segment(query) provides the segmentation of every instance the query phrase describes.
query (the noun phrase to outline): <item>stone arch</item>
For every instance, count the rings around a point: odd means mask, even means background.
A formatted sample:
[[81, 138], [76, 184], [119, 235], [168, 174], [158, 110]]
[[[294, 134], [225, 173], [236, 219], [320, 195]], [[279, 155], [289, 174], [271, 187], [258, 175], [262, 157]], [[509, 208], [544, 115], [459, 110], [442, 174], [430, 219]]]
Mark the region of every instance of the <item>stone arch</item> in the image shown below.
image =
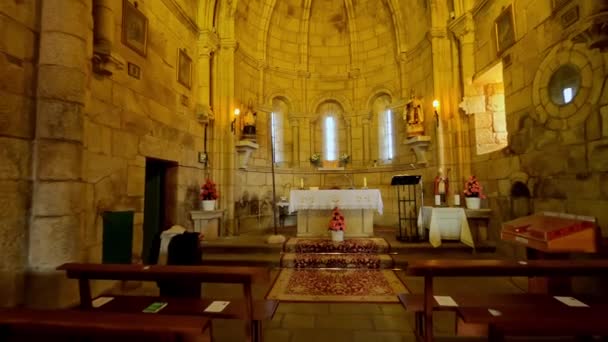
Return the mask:
[[352, 113], [353, 108], [350, 100], [345, 97], [341, 95], [333, 94], [328, 95], [320, 95], [313, 99], [310, 103], [311, 113], [315, 113], [321, 104], [328, 101], [332, 101], [336, 102], [340, 105], [343, 110], [343, 113]]

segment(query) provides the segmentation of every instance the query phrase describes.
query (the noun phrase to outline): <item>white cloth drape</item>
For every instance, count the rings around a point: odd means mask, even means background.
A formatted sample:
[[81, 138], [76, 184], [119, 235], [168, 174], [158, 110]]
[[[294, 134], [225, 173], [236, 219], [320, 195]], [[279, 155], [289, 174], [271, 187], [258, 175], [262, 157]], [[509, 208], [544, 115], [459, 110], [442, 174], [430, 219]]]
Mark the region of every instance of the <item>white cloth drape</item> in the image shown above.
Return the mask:
[[289, 209], [289, 213], [299, 210], [332, 209], [336, 207], [343, 209], [375, 209], [379, 214], [383, 214], [383, 205], [381, 195], [379, 189], [355, 189], [353, 190], [293, 190], [290, 192]]
[[474, 242], [470, 228], [467, 219], [465, 210], [462, 208], [447, 208], [421, 207], [418, 217], [418, 223], [419, 231], [424, 231], [425, 228], [429, 230], [429, 242], [434, 247], [440, 246], [442, 238], [447, 239], [458, 239], [463, 243], [474, 248]]

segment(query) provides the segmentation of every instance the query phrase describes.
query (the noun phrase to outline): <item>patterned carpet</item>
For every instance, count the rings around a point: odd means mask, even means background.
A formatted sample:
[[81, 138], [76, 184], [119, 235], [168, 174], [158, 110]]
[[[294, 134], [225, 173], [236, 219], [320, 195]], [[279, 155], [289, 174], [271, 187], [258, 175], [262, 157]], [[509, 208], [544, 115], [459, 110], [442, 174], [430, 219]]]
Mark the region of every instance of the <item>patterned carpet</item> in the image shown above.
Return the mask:
[[398, 303], [397, 293], [408, 293], [404, 285], [393, 270], [347, 269], [294, 269], [286, 268], [281, 270], [273, 286], [267, 295], [267, 299], [274, 299], [283, 301], [306, 302], [366, 302], [389, 303]]
[[327, 238], [291, 238], [284, 245], [284, 253], [281, 259], [281, 270], [266, 297], [270, 299], [295, 302], [357, 302], [398, 303], [397, 293], [408, 292], [405, 286], [393, 270], [394, 264], [392, 257], [388, 254], [391, 246], [383, 238], [348, 238], [341, 242], [333, 242]]
[[284, 244], [284, 251], [294, 253], [385, 253], [389, 252], [390, 246], [386, 240], [382, 238], [347, 238], [342, 242], [336, 243], [327, 238], [291, 238]]

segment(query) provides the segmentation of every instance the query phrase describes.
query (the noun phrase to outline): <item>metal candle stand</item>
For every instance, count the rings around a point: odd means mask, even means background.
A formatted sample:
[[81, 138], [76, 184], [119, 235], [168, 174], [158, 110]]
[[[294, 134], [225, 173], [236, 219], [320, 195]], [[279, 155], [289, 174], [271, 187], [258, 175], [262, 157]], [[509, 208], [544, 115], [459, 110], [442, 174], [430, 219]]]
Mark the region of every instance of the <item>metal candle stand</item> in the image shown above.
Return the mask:
[[391, 186], [397, 186], [397, 197], [399, 220], [399, 230], [396, 238], [400, 241], [405, 242], [420, 242], [424, 239], [420, 236], [418, 228], [418, 213], [423, 202], [422, 175], [399, 175], [392, 177]]

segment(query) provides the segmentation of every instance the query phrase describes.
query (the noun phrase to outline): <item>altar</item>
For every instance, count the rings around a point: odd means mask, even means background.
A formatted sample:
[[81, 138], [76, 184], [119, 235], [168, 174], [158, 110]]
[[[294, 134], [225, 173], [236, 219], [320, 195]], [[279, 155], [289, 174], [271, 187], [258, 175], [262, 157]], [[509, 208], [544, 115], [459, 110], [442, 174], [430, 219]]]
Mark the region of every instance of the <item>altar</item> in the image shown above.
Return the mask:
[[373, 224], [374, 210], [380, 214], [384, 211], [379, 189], [354, 189], [352, 190], [292, 190], [290, 194], [289, 207], [289, 213], [297, 211], [297, 237], [327, 236], [328, 226], [332, 210], [337, 206], [344, 215], [346, 224], [345, 237], [366, 237], [373, 236]]

